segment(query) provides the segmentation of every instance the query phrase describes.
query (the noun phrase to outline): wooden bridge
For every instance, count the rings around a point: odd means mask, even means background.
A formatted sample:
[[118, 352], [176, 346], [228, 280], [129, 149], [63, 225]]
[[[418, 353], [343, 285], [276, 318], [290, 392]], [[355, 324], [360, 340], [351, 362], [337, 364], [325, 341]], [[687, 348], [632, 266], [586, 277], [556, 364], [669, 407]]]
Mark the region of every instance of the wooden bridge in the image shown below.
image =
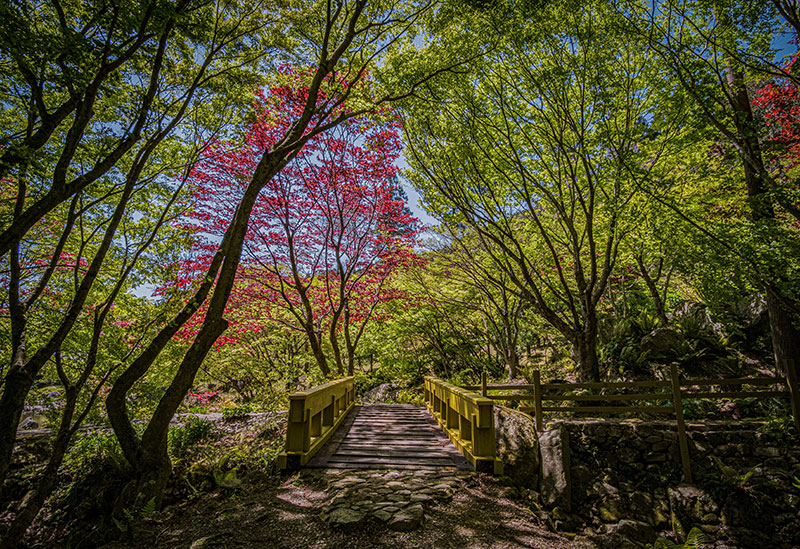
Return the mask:
[[[796, 380], [772, 377], [717, 379], [682, 379], [675, 364], [670, 367], [668, 379], [624, 382], [541, 384], [539, 372], [535, 370], [533, 384], [487, 384], [484, 376], [481, 386], [458, 387], [433, 377], [425, 377], [424, 406], [402, 405], [355, 406], [354, 377], [345, 378], [290, 396], [286, 449], [279, 463], [282, 469], [303, 467], [396, 469], [456, 467], [502, 474], [502, 464], [496, 454], [493, 404], [497, 401], [518, 401], [523, 404], [519, 409], [533, 414], [537, 431], [544, 431], [544, 412], [558, 412], [570, 414], [599, 413], [607, 414], [634, 413], [672, 415], [676, 421], [684, 479], [690, 483], [692, 476], [683, 410], [684, 400], [734, 398], [789, 398], [792, 404], [795, 426], [800, 430], [800, 392]], [[742, 385], [757, 389], [742, 390]], [[503, 393], [489, 395], [489, 390]]]
[[502, 473], [502, 463], [495, 457], [495, 437], [492, 401], [474, 392], [451, 385], [434, 378], [425, 378], [425, 406], [403, 405], [355, 405], [353, 377], [348, 377], [311, 389], [291, 395], [288, 417], [286, 450], [279, 462], [280, 468], [293, 469], [301, 467], [378, 469], [434, 469], [438, 468], [475, 469], [497, 473]]

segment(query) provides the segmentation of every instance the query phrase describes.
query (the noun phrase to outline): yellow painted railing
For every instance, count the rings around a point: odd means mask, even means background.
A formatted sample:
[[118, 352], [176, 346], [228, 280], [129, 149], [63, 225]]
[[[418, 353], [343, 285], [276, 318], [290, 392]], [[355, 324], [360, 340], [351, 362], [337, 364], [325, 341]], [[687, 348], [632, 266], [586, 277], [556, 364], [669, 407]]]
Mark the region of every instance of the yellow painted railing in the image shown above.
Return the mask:
[[424, 395], [425, 405], [456, 447], [477, 470], [502, 474], [502, 462], [497, 458], [496, 453], [493, 401], [475, 392], [460, 388], [434, 377], [425, 377]]
[[307, 390], [290, 394], [285, 452], [279, 457], [278, 465], [280, 469], [295, 469], [306, 464], [330, 437], [341, 422], [352, 408], [355, 400], [354, 376], [339, 379]]

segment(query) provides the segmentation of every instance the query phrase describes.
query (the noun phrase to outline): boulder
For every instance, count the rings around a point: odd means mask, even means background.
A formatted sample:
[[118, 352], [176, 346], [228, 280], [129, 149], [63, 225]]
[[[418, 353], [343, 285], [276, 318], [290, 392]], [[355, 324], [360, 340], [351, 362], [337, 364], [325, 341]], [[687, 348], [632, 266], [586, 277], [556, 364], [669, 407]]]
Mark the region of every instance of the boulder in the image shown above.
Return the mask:
[[32, 417], [28, 417], [22, 421], [19, 426], [19, 430], [31, 430], [38, 429], [39, 425], [37, 421]]
[[755, 294], [755, 295], [747, 297], [736, 302], [732, 307], [733, 312], [743, 323], [745, 327], [755, 326], [768, 317], [767, 304], [764, 294]]
[[613, 531], [625, 538], [643, 544], [652, 544], [656, 539], [656, 534], [654, 529], [647, 523], [634, 520], [622, 519], [613, 527]]
[[541, 459], [541, 467], [540, 488], [543, 502], [546, 506], [553, 507], [558, 506], [566, 510], [571, 508], [570, 452], [568, 430], [558, 423], [555, 428], [546, 431], [539, 436], [539, 447]]
[[704, 514], [718, 510], [712, 498], [703, 490], [693, 485], [683, 484], [667, 490], [670, 510], [670, 520], [672, 528], [679, 539], [683, 539], [693, 526], [701, 523]]
[[355, 526], [362, 523], [365, 518], [365, 514], [358, 510], [347, 507], [338, 507], [331, 512], [328, 518], [330, 525], [336, 527], [344, 527]]
[[494, 415], [497, 456], [503, 463], [503, 473], [512, 479], [514, 485], [536, 490], [538, 488], [539, 452], [538, 441], [534, 423], [529, 415], [502, 406], [494, 406]]
[[422, 522], [424, 512], [422, 504], [414, 504], [400, 511], [388, 522], [388, 528], [394, 531], [406, 532], [411, 531], [419, 527]]
[[662, 356], [668, 353], [679, 344], [683, 339], [683, 334], [677, 329], [670, 327], [662, 327], [654, 330], [641, 339], [640, 346], [643, 352], [647, 352], [654, 357]]
[[398, 385], [391, 383], [384, 383], [366, 392], [361, 398], [362, 402], [366, 402], [377, 403], [393, 401], [397, 398], [399, 389]]

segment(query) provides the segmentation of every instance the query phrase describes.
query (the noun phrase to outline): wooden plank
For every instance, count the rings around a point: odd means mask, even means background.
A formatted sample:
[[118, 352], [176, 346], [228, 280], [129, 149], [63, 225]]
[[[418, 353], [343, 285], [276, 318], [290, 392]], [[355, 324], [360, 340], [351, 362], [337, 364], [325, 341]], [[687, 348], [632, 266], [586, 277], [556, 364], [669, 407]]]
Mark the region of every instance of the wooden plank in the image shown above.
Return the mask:
[[[663, 406], [572, 406], [568, 407], [542, 407], [542, 411], [551, 412], [565, 412], [576, 413], [599, 412], [622, 413], [640, 412], [655, 413], [668, 413], [673, 411], [673, 407]], [[527, 412], [535, 410], [531, 407], [520, 407], [519, 410]]]
[[372, 464], [332, 463], [326, 466], [333, 469], [358, 469], [362, 470], [377, 469], [406, 470], [442, 471], [465, 469], [469, 469], [469, 467], [461, 467], [453, 465], [449, 466], [431, 465], [416, 465], [392, 464], [391, 467], [387, 466], [379, 466], [377, 467]]
[[571, 395], [553, 396], [543, 395], [541, 400], [554, 401], [620, 401], [641, 400], [645, 401], [662, 400], [671, 400], [672, 396], [670, 393], [639, 393], [635, 394], [605, 395]]
[[[533, 390], [533, 384], [504, 384], [487, 384], [486, 386], [487, 390]], [[475, 391], [482, 387], [479, 385], [467, 385], [459, 387], [463, 387], [462, 388]]]
[[419, 446], [417, 445], [407, 446], [396, 444], [387, 444], [382, 441], [376, 441], [376, 443], [371, 445], [364, 444], [348, 445], [340, 445], [339, 448], [343, 450], [355, 450], [362, 451], [371, 448], [378, 450], [415, 451], [426, 452], [444, 452], [447, 446], [443, 445]]
[[696, 386], [709, 386], [732, 385], [785, 385], [786, 381], [782, 378], [762, 377], [758, 378], [741, 378], [719, 379], [681, 379], [681, 388]]
[[[349, 434], [346, 441], [350, 442], [365, 443], [369, 444], [377, 441], [376, 437]], [[394, 444], [410, 443], [408, 437], [381, 436], [380, 439], [382, 442]], [[429, 441], [435, 441], [438, 443], [448, 439], [438, 436], [432, 436], [428, 437], [422, 437], [412, 440], [416, 443], [423, 443]]]
[[438, 451], [421, 452], [416, 450], [382, 450], [375, 448], [360, 450], [352, 450], [339, 448], [333, 457], [337, 459], [348, 456], [356, 457], [385, 458], [400, 458], [421, 459], [444, 460], [451, 461], [450, 456], [445, 455]]
[[404, 430], [392, 429], [366, 428], [352, 429], [351, 432], [355, 435], [362, 434], [368, 436], [374, 436], [379, 433], [394, 436], [405, 436], [420, 437], [424, 438], [432, 436], [429, 429]]
[[789, 388], [795, 429], [796, 433], [800, 433], [800, 379], [798, 379], [797, 364], [796, 359], [792, 358], [784, 359], [783, 369], [786, 374], [786, 383]]
[[719, 392], [682, 392], [682, 399], [686, 400], [693, 399], [708, 399], [731, 398], [742, 398], [759, 397], [763, 398], [772, 397], [790, 397], [791, 393], [788, 391], [723, 391]]
[[671, 382], [664, 380], [654, 380], [650, 381], [613, 382], [583, 382], [571, 383], [541, 384], [542, 390], [560, 390], [585, 389], [620, 388], [647, 387], [669, 387]]
[[682, 406], [681, 383], [676, 363], [670, 365], [671, 379], [671, 383], [673, 395], [674, 410], [678, 434], [682, 465], [685, 483], [692, 483], [692, 476], [691, 467]]
[[409, 446], [389, 445], [377, 444], [375, 445], [341, 445], [337, 448], [337, 452], [366, 452], [370, 451], [391, 452], [417, 452], [421, 454], [436, 453], [443, 454], [443, 447], [439, 445], [422, 447], [416, 446]]
[[[639, 393], [635, 394], [607, 395], [600, 394], [596, 395], [581, 394], [583, 395], [564, 395], [556, 396], [542, 395], [541, 400], [546, 401], [601, 401], [605, 400], [612, 401], [645, 400], [645, 401], [658, 400], [671, 400], [671, 394], [667, 393]], [[535, 396], [532, 394], [528, 395], [507, 395], [500, 396], [490, 395], [490, 399], [508, 401], [535, 401]]]
[[338, 463], [352, 463], [381, 465], [385, 466], [391, 464], [414, 465], [431, 465], [439, 463], [453, 465], [452, 457], [447, 456], [440, 458], [429, 458], [425, 459], [410, 457], [390, 457], [368, 456], [339, 456], [335, 453], [328, 461], [329, 464]]
[[544, 426], [544, 421], [542, 403], [542, 391], [540, 375], [540, 371], [536, 370], [534, 373], [534, 409], [533, 407], [536, 432], [543, 432]]

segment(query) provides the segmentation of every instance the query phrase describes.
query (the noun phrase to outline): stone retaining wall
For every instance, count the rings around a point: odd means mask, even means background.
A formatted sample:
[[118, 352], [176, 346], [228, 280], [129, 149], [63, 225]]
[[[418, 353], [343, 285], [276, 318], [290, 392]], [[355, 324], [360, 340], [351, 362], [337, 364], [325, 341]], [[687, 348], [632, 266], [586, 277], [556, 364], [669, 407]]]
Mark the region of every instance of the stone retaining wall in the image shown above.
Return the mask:
[[559, 531], [584, 531], [583, 539], [597, 546], [623, 547], [633, 539], [637, 543], [651, 543], [657, 534], [682, 540], [691, 528], [700, 528], [708, 540], [718, 547], [800, 547], [800, 444], [794, 435], [764, 431], [763, 424], [752, 422], [710, 422], [687, 425], [693, 476], [693, 484], [681, 484], [681, 465], [675, 422], [646, 422], [639, 420], [571, 420], [551, 423], [539, 439], [542, 464], [540, 479], [542, 500]]

